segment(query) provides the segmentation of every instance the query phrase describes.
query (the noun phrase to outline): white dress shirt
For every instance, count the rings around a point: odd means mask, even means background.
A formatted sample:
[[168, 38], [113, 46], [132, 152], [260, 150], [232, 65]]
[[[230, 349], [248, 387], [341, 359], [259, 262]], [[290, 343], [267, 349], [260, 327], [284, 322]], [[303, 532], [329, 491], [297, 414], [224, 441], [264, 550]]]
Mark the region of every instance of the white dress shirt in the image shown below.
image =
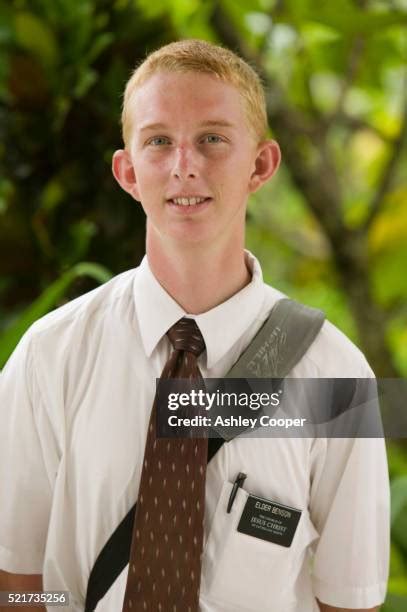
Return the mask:
[[[70, 605], [59, 609], [75, 612], [83, 611], [89, 574], [102, 547], [137, 499], [147, 427], [157, 381], [171, 350], [165, 331], [186, 313], [157, 282], [145, 257], [140, 267], [118, 275], [109, 282], [43, 317], [27, 331], [1, 374], [0, 487], [0, 568], [13, 573], [43, 573], [45, 590], [68, 590], [71, 595]], [[384, 601], [388, 571], [389, 539], [389, 493], [385, 447], [383, 439], [239, 439], [224, 444], [208, 465], [207, 476], [204, 547], [200, 612], [318, 612], [315, 597], [333, 606], [369, 608]], [[281, 293], [263, 283], [259, 262], [247, 251], [247, 263], [252, 271], [252, 282], [227, 301], [201, 315], [194, 316], [207, 346], [199, 361], [203, 377], [221, 377], [227, 373], [264, 322]], [[291, 372], [291, 377], [372, 377], [371, 371], [362, 353], [336, 328], [326, 321], [310, 349]], [[301, 518], [292, 545], [288, 548], [237, 532], [236, 527], [249, 493], [302, 510]], [[127, 566], [97, 607], [98, 612], [120, 612], [128, 570]], [[224, 507], [235, 478], [240, 470], [248, 474], [229, 515]]]

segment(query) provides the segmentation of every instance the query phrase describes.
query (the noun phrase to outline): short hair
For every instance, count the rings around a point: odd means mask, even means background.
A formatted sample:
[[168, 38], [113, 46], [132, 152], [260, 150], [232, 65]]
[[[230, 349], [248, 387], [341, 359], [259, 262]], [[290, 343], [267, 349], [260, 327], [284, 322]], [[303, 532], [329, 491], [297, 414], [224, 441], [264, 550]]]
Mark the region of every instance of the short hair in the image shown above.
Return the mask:
[[125, 87], [122, 115], [122, 133], [125, 146], [129, 144], [132, 125], [130, 109], [132, 98], [138, 87], [154, 74], [160, 71], [175, 72], [199, 72], [213, 75], [225, 82], [233, 85], [237, 88], [241, 95], [248, 124], [258, 142], [266, 138], [268, 124], [264, 89], [260, 77], [252, 67], [235, 53], [230, 50], [206, 41], [195, 39], [187, 39], [168, 44], [149, 54], [133, 72]]

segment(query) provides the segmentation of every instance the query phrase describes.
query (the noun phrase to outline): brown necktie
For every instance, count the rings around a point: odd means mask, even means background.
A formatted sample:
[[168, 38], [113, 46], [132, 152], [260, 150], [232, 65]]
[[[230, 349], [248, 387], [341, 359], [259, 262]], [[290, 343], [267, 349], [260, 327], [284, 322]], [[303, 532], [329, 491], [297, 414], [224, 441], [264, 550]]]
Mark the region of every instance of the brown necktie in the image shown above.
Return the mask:
[[[149, 423], [131, 547], [128, 576], [123, 607], [123, 612], [198, 612], [200, 583], [206, 472], [208, 438], [156, 438], [156, 403], [155, 399]], [[204, 340], [194, 320], [183, 318], [166, 333], [174, 349], [163, 369], [161, 379], [175, 378], [194, 379], [202, 378], [197, 363], [197, 358], [205, 348]]]

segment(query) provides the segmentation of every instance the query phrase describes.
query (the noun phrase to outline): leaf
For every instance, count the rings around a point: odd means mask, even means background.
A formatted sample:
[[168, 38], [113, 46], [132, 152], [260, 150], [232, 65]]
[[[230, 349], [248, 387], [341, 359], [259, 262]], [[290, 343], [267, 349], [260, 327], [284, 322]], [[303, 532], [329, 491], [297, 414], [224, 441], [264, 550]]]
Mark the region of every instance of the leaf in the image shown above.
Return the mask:
[[213, 4], [211, 0], [178, 0], [177, 2], [171, 3], [168, 12], [173, 25], [178, 33], [178, 39], [193, 38], [209, 41], [215, 41], [214, 33], [210, 25], [211, 16], [213, 11]]
[[113, 33], [109, 32], [104, 32], [96, 37], [95, 41], [91, 47], [87, 55], [87, 61], [89, 64], [93, 63], [104, 50], [110, 45], [111, 45], [115, 38]]
[[[392, 593], [397, 594], [402, 594], [398, 588], [398, 581], [406, 575], [404, 559], [402, 552], [396, 545], [394, 542], [391, 542], [390, 551], [390, 562], [389, 585], [389, 589]], [[406, 592], [403, 594], [407, 594], [407, 590]], [[407, 588], [407, 583], [405, 585]]]
[[48, 213], [53, 210], [63, 201], [64, 195], [64, 188], [61, 182], [57, 177], [54, 177], [47, 182], [42, 191], [39, 198], [40, 204], [41, 209]]
[[8, 89], [9, 87], [8, 77], [9, 73], [9, 57], [4, 53], [0, 55], [0, 101], [4, 102], [5, 105], [10, 103], [10, 94]]
[[188, 18], [199, 10], [199, 0], [176, 0], [168, 4], [168, 9], [175, 25], [182, 25]]
[[101, 283], [108, 281], [112, 275], [108, 270], [99, 264], [84, 262], [76, 265], [66, 272], [57, 280], [53, 283], [25, 310], [15, 322], [0, 335], [0, 368], [2, 368], [20, 339], [32, 323], [51, 310], [65, 294], [68, 288], [75, 279], [82, 276], [88, 276]]
[[407, 511], [407, 475], [401, 476], [394, 479], [391, 484], [391, 522], [392, 526], [403, 510]]
[[[406, 506], [405, 504], [401, 507], [404, 509], [398, 511], [397, 515], [392, 516], [392, 540], [401, 550], [403, 555], [406, 556], [407, 554], [407, 515]], [[401, 488], [404, 488], [404, 485], [400, 485]], [[404, 495], [401, 492], [400, 495]], [[402, 503], [400, 500], [400, 505]]]
[[386, 445], [387, 451], [389, 470], [391, 478], [395, 480], [398, 476], [404, 476], [407, 472], [407, 455], [402, 447], [398, 444], [394, 442], [388, 441]]
[[404, 184], [394, 190], [387, 196], [386, 207], [375, 220], [370, 230], [369, 237], [369, 245], [371, 252], [375, 254], [382, 251], [392, 250], [395, 244], [405, 245], [407, 240], [407, 185]]
[[338, 31], [330, 26], [311, 21], [308, 21], [301, 25], [301, 31], [304, 38], [307, 44], [310, 45], [330, 44], [334, 41], [337, 41], [340, 37]]
[[[388, 327], [388, 338], [389, 346], [393, 355], [396, 366], [402, 376], [407, 377], [407, 325], [402, 313], [402, 307], [401, 310], [400, 318], [395, 317], [390, 323]], [[407, 461], [404, 472], [407, 473]], [[403, 303], [407, 302], [403, 299]]]
[[11, 7], [7, 6], [0, 2], [0, 44], [5, 44], [10, 43], [13, 39], [14, 34], [13, 25], [12, 11]]
[[71, 225], [69, 229], [69, 239], [66, 246], [60, 249], [61, 255], [66, 254], [63, 258], [64, 263], [66, 263], [67, 267], [79, 261], [85, 257], [91, 240], [97, 231], [97, 229], [94, 223], [86, 219], [81, 219], [81, 220]]
[[14, 23], [17, 43], [23, 48], [32, 53], [42, 61], [45, 66], [52, 66], [56, 64], [58, 59], [58, 47], [57, 42], [52, 31], [45, 22], [33, 14], [25, 11], [21, 11], [16, 14]]
[[6, 212], [8, 208], [10, 199], [14, 192], [14, 187], [13, 183], [9, 180], [5, 178], [0, 178], [0, 216]]
[[405, 272], [407, 268], [407, 244], [403, 244], [395, 243], [394, 247], [389, 249], [381, 255], [376, 257], [371, 268], [371, 278], [374, 295], [379, 303], [388, 306], [398, 300], [405, 300], [407, 293], [407, 276]]
[[394, 595], [389, 593], [387, 597], [384, 605], [381, 609], [382, 612], [405, 612], [407, 608], [407, 597], [403, 596]]
[[78, 99], [82, 98], [94, 84], [95, 84], [99, 77], [98, 73], [94, 70], [86, 67], [79, 72], [78, 79], [73, 92], [73, 96]]
[[237, 15], [239, 15], [241, 21], [244, 19], [245, 15], [251, 12], [262, 12], [262, 8], [260, 0], [234, 0], [233, 2], [230, 0], [223, 0], [222, 4], [229, 10], [231, 10]]
[[347, 36], [352, 36], [363, 33], [365, 35], [381, 34], [385, 28], [396, 26], [401, 28], [407, 24], [407, 11], [389, 10], [385, 11], [373, 10], [366, 11], [359, 8], [350, 0], [341, 0], [340, 10], [337, 3], [331, 2], [319, 3], [317, 11], [313, 0], [287, 0], [279, 19], [298, 25], [307, 21], [315, 22], [336, 30]]
[[142, 12], [144, 18], [151, 19], [156, 19], [168, 13], [169, 7], [167, 0], [156, 0], [153, 2], [150, 0], [135, 0], [136, 5]]

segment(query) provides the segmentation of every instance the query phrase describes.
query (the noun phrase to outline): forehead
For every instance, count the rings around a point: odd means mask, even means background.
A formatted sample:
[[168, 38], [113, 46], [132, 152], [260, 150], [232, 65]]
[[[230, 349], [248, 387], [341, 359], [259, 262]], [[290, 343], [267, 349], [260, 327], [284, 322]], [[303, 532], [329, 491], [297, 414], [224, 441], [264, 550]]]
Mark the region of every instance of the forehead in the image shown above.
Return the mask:
[[189, 121], [197, 119], [201, 121], [223, 120], [242, 128], [244, 116], [243, 100], [239, 90], [233, 85], [223, 81], [211, 74], [192, 72], [164, 72], [160, 71], [148, 78], [142, 85], [138, 86], [131, 99], [130, 110], [133, 126], [137, 130], [149, 123], [173, 123], [180, 119], [185, 124]]

